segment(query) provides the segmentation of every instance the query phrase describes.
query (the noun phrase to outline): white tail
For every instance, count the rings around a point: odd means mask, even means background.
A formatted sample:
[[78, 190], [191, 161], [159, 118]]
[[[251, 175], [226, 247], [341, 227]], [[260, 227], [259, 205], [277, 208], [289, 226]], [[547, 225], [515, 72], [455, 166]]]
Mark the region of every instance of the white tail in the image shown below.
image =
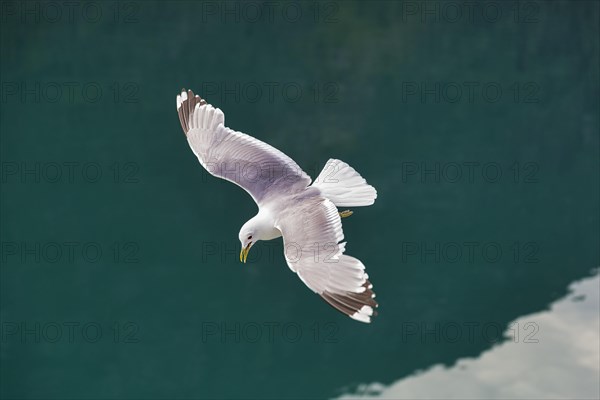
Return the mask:
[[372, 205], [377, 197], [377, 193], [374, 187], [368, 184], [364, 178], [345, 162], [331, 158], [326, 164], [324, 168], [315, 181], [312, 186], [317, 187], [322, 192], [323, 196], [332, 201], [337, 207], [351, 207]]

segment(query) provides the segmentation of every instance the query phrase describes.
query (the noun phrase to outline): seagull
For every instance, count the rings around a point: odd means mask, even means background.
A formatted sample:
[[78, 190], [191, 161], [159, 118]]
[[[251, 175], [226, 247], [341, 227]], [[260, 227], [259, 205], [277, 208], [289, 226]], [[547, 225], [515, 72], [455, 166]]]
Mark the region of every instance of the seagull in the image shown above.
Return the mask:
[[241, 246], [240, 261], [245, 263], [251, 247], [260, 240], [270, 240], [283, 237], [285, 259], [290, 269], [295, 272], [305, 285], [336, 309], [357, 321], [370, 323], [378, 305], [369, 278], [361, 261], [346, 254], [341, 219], [352, 214], [348, 209], [340, 213], [337, 207], [355, 207], [372, 205], [377, 197], [377, 191], [349, 165], [339, 160], [330, 159], [312, 185], [311, 179], [292, 159], [277, 149], [251, 136], [226, 127], [223, 112], [189, 90], [182, 89], [176, 101], [180, 123], [190, 146], [202, 166], [213, 176], [233, 182], [248, 192], [258, 206], [258, 213], [241, 227], [239, 234]]

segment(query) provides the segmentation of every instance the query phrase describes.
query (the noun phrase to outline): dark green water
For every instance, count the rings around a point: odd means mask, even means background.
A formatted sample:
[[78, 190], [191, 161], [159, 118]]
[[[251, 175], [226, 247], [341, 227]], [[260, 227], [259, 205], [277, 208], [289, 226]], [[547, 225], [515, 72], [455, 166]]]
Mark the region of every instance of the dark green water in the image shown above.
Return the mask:
[[[594, 274], [599, 263], [599, 2], [485, 2], [470, 12], [465, 3], [413, 2], [238, 3], [192, 2], [80, 2], [71, 10], [63, 4], [1, 2], [1, 242], [1, 397], [11, 398], [324, 398], [355, 391], [359, 384], [374, 382], [389, 385], [435, 365], [452, 366], [462, 358], [474, 358], [508, 340], [503, 333], [516, 318], [541, 312], [566, 295], [570, 284]], [[281, 240], [254, 246], [247, 265], [239, 264], [238, 228], [257, 211], [249, 196], [236, 186], [209, 176], [197, 162], [180, 129], [174, 98], [182, 86], [191, 88], [225, 111], [227, 125], [265, 141], [287, 153], [314, 178], [330, 156], [350, 163], [379, 191], [376, 203], [343, 220], [348, 252], [365, 263], [377, 294], [380, 315], [368, 326], [343, 317], [306, 288], [284, 263]], [[578, 391], [579, 397], [596, 397], [597, 379]], [[534, 335], [542, 344], [547, 327], [540, 322]], [[520, 327], [521, 347], [534, 348], [522, 338], [534, 331]], [[562, 379], [570, 380], [570, 369], [556, 365]], [[535, 369], [520, 377], [524, 384], [541, 372]], [[584, 342], [595, 361], [598, 343]]]

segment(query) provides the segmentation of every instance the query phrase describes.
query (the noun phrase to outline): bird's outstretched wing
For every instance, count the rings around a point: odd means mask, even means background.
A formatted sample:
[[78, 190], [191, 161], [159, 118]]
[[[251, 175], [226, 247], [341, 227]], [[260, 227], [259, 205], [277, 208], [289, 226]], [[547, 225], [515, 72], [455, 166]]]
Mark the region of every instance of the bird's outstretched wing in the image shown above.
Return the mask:
[[344, 238], [341, 221], [336, 206], [329, 200], [317, 195], [312, 195], [300, 200], [298, 205], [282, 212], [277, 224], [283, 236], [285, 257], [289, 266], [307, 286], [336, 309], [358, 321], [369, 323], [377, 306], [371, 284], [360, 260], [344, 254], [346, 242], [340, 243]]
[[181, 125], [191, 147], [201, 164], [213, 175], [230, 181], [238, 185], [247, 191], [259, 205], [272, 195], [291, 194], [305, 189], [311, 182], [310, 177], [289, 157], [275, 148], [261, 141], [243, 133], [234, 131], [224, 125], [224, 115], [221, 110], [212, 106], [191, 91], [182, 90], [181, 94], [177, 96], [177, 109]]

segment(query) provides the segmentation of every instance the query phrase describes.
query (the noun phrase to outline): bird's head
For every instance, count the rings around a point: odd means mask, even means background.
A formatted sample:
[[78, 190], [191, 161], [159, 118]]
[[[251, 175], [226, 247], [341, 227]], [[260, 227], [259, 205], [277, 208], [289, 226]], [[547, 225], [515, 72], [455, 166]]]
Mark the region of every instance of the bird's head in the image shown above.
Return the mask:
[[258, 214], [246, 222], [241, 228], [238, 236], [241, 244], [240, 261], [245, 263], [250, 249], [258, 240], [269, 240], [282, 236], [279, 230], [273, 226], [274, 223], [269, 214], [263, 211], [258, 213]]
[[239, 239], [241, 244], [240, 261], [246, 263], [247, 256], [250, 249], [254, 243], [258, 240], [257, 236], [257, 231], [251, 224], [247, 223], [240, 229], [239, 235]]

